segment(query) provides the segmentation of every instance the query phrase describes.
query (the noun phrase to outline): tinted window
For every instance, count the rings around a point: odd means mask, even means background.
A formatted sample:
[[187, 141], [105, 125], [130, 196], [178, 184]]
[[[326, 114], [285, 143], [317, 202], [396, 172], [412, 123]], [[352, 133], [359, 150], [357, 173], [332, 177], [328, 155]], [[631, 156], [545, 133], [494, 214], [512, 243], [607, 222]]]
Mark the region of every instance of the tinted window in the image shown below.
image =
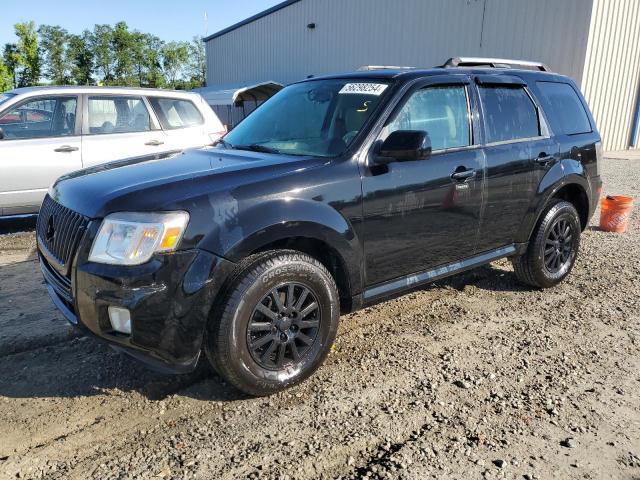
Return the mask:
[[545, 111], [550, 118], [551, 125], [555, 133], [568, 135], [591, 132], [592, 129], [583, 105], [575, 91], [571, 85], [565, 83], [547, 82], [537, 82], [537, 85], [542, 95], [540, 100]]
[[75, 134], [75, 125], [77, 101], [76, 97], [40, 97], [25, 102], [11, 108], [0, 116], [0, 127], [4, 130], [5, 140], [16, 139], [53, 137], [61, 137]]
[[151, 97], [149, 99], [157, 115], [163, 129], [171, 129], [191, 127], [201, 125], [203, 121], [202, 115], [196, 107], [191, 101], [185, 100], [165, 98]]
[[283, 89], [254, 111], [225, 137], [226, 144], [234, 148], [265, 149], [293, 155], [309, 155], [326, 157], [337, 156], [344, 152], [356, 136], [386, 93], [388, 85], [380, 81], [372, 82], [365, 80], [315, 80], [291, 85]]
[[150, 130], [150, 118], [149, 113], [144, 103], [141, 98], [133, 97], [89, 97], [88, 102], [88, 116], [89, 130], [91, 134], [102, 134], [119, 133], [142, 132]]
[[538, 116], [536, 108], [525, 90], [519, 86], [482, 86], [479, 90], [484, 112], [484, 120], [486, 128], [487, 143], [535, 137], [540, 135]]
[[395, 117], [393, 121], [386, 128], [387, 134], [397, 130], [423, 130], [429, 134], [433, 150], [466, 146], [470, 144], [470, 128], [466, 92], [464, 86], [447, 86], [445, 87], [432, 87], [420, 90], [412, 95]]

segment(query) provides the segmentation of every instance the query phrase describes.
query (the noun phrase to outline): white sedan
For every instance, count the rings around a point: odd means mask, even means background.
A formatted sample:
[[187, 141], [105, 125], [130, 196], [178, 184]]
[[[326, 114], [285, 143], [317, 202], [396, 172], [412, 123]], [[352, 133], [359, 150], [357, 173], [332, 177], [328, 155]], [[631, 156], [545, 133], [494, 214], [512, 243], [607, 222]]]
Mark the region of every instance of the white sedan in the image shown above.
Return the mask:
[[37, 213], [49, 185], [61, 175], [89, 166], [130, 157], [150, 156], [158, 158], [180, 150], [211, 145], [225, 133], [221, 121], [198, 93], [136, 88], [100, 87], [33, 87], [17, 89], [0, 95], [0, 217]]

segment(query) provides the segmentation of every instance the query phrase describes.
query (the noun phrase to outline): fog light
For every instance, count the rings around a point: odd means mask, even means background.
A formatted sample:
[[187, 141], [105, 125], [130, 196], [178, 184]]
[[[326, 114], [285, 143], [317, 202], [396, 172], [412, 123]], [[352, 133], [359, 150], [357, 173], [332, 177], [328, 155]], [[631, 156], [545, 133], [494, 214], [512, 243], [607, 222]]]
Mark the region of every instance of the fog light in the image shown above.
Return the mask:
[[131, 334], [131, 322], [130, 313], [128, 309], [112, 306], [108, 306], [108, 313], [112, 327], [116, 331], [127, 334]]

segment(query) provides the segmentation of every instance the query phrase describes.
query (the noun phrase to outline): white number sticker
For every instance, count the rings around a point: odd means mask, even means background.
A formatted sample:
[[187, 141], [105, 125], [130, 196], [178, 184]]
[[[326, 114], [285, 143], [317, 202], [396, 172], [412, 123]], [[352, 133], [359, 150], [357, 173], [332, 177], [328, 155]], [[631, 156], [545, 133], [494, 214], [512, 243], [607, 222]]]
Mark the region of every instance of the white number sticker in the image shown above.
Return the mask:
[[346, 83], [339, 92], [339, 94], [365, 94], [378, 96], [382, 94], [387, 87], [387, 84], [365, 83]]

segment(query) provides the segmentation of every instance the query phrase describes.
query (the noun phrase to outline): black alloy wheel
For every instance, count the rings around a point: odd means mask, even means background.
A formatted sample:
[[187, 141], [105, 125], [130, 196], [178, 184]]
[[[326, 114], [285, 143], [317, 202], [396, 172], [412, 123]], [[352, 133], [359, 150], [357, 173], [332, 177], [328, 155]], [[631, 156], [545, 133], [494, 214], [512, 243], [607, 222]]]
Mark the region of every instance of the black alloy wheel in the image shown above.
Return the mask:
[[573, 237], [576, 233], [572, 231], [572, 226], [568, 219], [563, 217], [558, 217], [548, 231], [545, 243], [544, 258], [544, 263], [545, 267], [550, 273], [555, 274], [568, 267], [568, 263], [571, 258], [573, 249]]
[[582, 227], [579, 214], [572, 203], [558, 199], [552, 199], [543, 212], [532, 233], [525, 254], [511, 258], [516, 276], [523, 283], [540, 288], [548, 288], [558, 284], [568, 276], [576, 261], [578, 254]]
[[261, 299], [254, 309], [247, 328], [247, 344], [252, 357], [262, 368], [278, 370], [293, 365], [298, 362], [306, 355], [317, 340], [322, 314], [316, 295], [309, 286], [298, 283], [291, 282], [281, 284], [275, 287]]
[[214, 369], [227, 381], [243, 392], [252, 395], [269, 395], [301, 382], [312, 374], [322, 363], [329, 353], [337, 333], [340, 311], [340, 297], [333, 277], [322, 263], [307, 254], [291, 250], [273, 250], [255, 254], [242, 261], [210, 315], [204, 342], [204, 350]]

